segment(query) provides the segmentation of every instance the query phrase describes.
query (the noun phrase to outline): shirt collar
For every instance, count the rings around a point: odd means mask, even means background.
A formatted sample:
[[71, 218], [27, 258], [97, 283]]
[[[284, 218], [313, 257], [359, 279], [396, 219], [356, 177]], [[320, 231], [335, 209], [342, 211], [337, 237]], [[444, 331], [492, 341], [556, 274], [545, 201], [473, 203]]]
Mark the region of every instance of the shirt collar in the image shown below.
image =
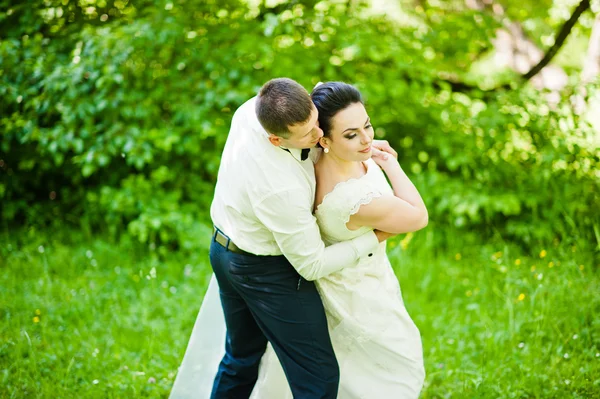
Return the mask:
[[285, 148], [280, 146], [281, 149], [289, 152], [296, 160], [301, 161], [302, 161], [301, 156], [302, 149], [290, 148]]
[[260, 123], [257, 116], [255, 107], [256, 103], [256, 97], [254, 97], [248, 101], [248, 106], [245, 111], [246, 113], [246, 119], [249, 128], [267, 139], [269, 136], [268, 132], [266, 131]]

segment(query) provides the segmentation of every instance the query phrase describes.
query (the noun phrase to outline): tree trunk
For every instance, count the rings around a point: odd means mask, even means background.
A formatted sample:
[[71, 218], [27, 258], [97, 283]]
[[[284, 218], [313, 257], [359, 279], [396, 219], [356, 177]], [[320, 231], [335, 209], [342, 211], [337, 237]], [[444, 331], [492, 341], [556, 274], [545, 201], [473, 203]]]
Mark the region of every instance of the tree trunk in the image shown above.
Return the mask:
[[595, 19], [590, 39], [586, 57], [582, 74], [582, 83], [589, 83], [600, 74], [600, 14], [598, 14]]
[[572, 106], [575, 113], [582, 116], [592, 123], [600, 132], [600, 117], [595, 113], [590, 110], [597, 109], [600, 103], [600, 98], [597, 96], [590, 98], [586, 85], [594, 80], [600, 73], [600, 14], [598, 14], [595, 19], [590, 38], [587, 52], [581, 76], [581, 84], [577, 93], [571, 97]]

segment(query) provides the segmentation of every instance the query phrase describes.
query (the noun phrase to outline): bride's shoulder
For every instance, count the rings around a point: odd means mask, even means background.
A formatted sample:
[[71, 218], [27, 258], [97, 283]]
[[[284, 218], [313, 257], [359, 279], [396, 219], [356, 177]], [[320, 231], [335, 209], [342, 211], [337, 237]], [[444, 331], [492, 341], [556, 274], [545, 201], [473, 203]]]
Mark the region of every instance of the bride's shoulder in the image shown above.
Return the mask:
[[316, 188], [315, 197], [314, 210], [316, 211], [323, 202], [328, 195], [333, 191], [339, 182], [334, 179], [330, 174], [324, 173], [322, 169], [320, 171], [319, 166], [315, 165]]

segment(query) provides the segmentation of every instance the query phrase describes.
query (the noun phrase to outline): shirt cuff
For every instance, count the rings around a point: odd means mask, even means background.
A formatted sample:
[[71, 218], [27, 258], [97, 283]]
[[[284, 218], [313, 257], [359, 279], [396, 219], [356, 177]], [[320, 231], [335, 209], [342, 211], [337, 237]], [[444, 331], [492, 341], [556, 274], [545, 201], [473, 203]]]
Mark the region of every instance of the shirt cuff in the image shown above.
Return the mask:
[[375, 233], [372, 231], [351, 240], [354, 246], [357, 255], [359, 259], [365, 256], [372, 256], [377, 249], [379, 245], [379, 241]]

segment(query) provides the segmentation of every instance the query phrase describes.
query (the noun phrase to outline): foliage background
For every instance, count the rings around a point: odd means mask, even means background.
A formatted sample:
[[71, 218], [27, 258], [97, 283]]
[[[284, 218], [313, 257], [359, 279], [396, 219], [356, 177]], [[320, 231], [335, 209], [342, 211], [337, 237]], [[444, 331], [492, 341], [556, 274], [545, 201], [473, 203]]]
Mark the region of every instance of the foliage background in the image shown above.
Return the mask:
[[[95, 228], [101, 225], [113, 234], [129, 233], [143, 242], [194, 247], [201, 221], [205, 222], [221, 153], [233, 111], [269, 78], [289, 75], [309, 88], [318, 81], [341, 80], [354, 83], [363, 91], [379, 137], [384, 137], [400, 150], [401, 162], [423, 189], [434, 221], [522, 240], [593, 238], [599, 227], [595, 206], [598, 202], [598, 136], [571, 108], [568, 86], [558, 103], [549, 105], [540, 92], [509, 71], [484, 77], [473, 71], [480, 53], [492, 50], [496, 20], [478, 11], [453, 10], [449, 2], [435, 7], [408, 9], [402, 24], [370, 13], [357, 3], [299, 2], [270, 8], [250, 7], [243, 2], [127, 3], [89, 2], [89, 7], [49, 2], [43, 10], [22, 2], [3, 14], [1, 115], [2, 143], [2, 218], [9, 223], [39, 223], [67, 220]], [[480, 90], [477, 85], [457, 92], [448, 81], [475, 82], [487, 86], [508, 82], [510, 89]]]
[[[101, 236], [109, 246], [150, 256], [153, 268], [173, 256], [201, 256], [211, 228], [208, 212], [221, 152], [233, 112], [271, 77], [289, 76], [309, 89], [319, 81], [340, 80], [355, 84], [362, 91], [378, 137], [387, 139], [400, 152], [400, 161], [422, 193], [430, 211], [430, 229], [444, 233], [419, 236], [417, 253], [436, 248], [456, 258], [458, 242], [448, 235], [478, 237], [468, 244], [483, 251], [472, 259], [497, 253], [485, 245], [516, 248], [525, 256], [540, 258], [540, 249], [556, 246], [564, 256], [574, 246], [596, 274], [600, 239], [599, 196], [599, 126], [575, 105], [581, 101], [593, 110], [598, 91], [598, 81], [585, 82], [579, 77], [598, 6], [597, 2], [583, 15], [552, 64], [565, 70], [567, 80], [560, 90], [541, 88], [497, 61], [497, 32], [509, 21], [519, 24], [535, 46], [547, 48], [578, 2], [569, 0], [543, 1], [407, 1], [363, 3], [356, 1], [297, 1], [279, 2], [211, 1], [46, 0], [42, 2], [1, 0], [0, 7], [0, 181], [1, 216], [5, 234], [1, 265], [8, 273], [6, 286], [21, 285], [16, 261], [56, 233], [60, 237], [82, 235], [84, 242], [63, 238], [74, 250]], [[598, 327], [583, 323], [590, 331], [588, 350], [598, 347]], [[503, 15], [468, 6], [476, 3], [502, 6]], [[8, 316], [19, 308], [5, 304], [3, 316], [8, 326], [15, 322]], [[183, 330], [191, 328], [189, 316], [180, 322]], [[586, 280], [581, 287], [597, 287], [597, 280]], [[17, 294], [3, 287], [5, 299]], [[167, 362], [177, 364], [176, 356]]]

